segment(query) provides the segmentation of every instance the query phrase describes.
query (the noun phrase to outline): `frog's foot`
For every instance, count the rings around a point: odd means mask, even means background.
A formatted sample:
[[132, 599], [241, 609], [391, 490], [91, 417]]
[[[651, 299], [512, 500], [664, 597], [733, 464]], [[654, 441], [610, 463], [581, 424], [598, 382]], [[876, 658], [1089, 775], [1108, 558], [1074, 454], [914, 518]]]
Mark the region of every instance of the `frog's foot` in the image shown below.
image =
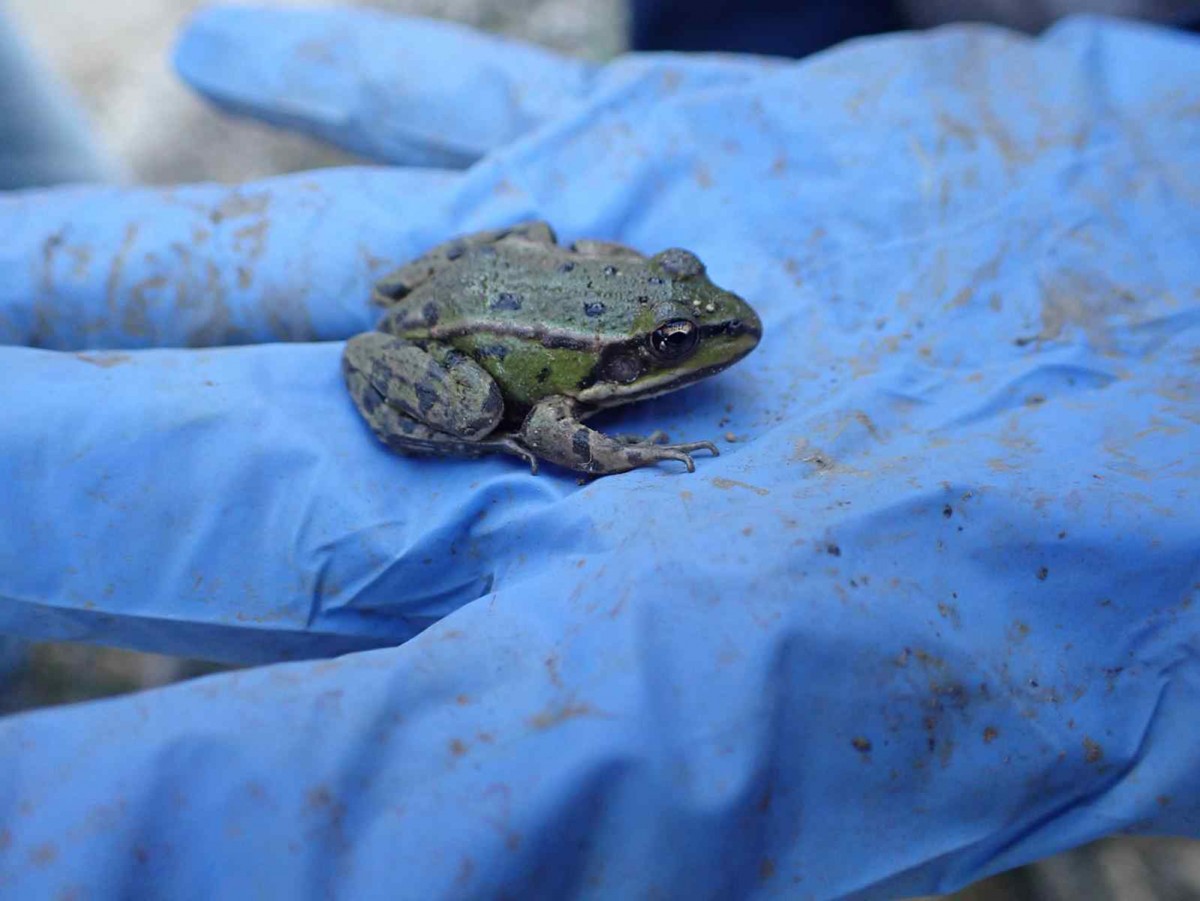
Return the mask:
[[707, 451], [713, 456], [719, 456], [719, 450], [712, 442], [706, 441], [676, 444], [669, 444], [647, 441], [646, 442], [625, 444], [631, 451], [651, 458], [652, 462], [669, 459], [684, 462], [689, 472], [694, 472], [694, 462], [690, 455], [701, 450]]
[[691, 454], [703, 450], [708, 452], [712, 456], [719, 456], [720, 452], [716, 445], [710, 441], [700, 441], [687, 443], [654, 445], [656, 447], [678, 451], [685, 454]]
[[715, 445], [708, 441], [683, 444], [667, 445], [644, 439], [629, 440], [630, 436], [623, 436], [624, 440], [605, 435], [583, 425], [578, 418], [578, 407], [570, 398], [552, 397], [539, 402], [529, 413], [518, 434], [521, 443], [539, 457], [577, 471], [595, 474], [619, 473], [669, 460], [683, 462], [689, 472], [694, 472], [695, 466], [690, 454], [704, 449], [715, 456], [719, 453]]

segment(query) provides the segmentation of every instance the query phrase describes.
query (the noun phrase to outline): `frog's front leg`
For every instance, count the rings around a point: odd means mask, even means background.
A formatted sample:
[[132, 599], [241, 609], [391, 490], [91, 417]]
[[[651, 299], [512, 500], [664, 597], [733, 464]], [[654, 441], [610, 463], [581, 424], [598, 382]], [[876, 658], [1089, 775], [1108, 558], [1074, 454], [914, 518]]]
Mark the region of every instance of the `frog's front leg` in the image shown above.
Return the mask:
[[379, 332], [361, 334], [347, 342], [342, 359], [343, 376], [355, 405], [376, 436], [391, 449], [402, 453], [465, 456], [502, 452], [522, 457], [537, 472], [536, 458], [510, 437], [492, 435], [503, 414], [503, 399], [494, 379], [473, 360], [450, 347], [433, 342], [418, 344]]
[[695, 471], [690, 453], [705, 449], [715, 456], [720, 453], [712, 443], [707, 441], [669, 445], [659, 444], [652, 441], [638, 442], [630, 441], [628, 435], [618, 440], [581, 424], [578, 405], [570, 398], [555, 396], [539, 401], [528, 414], [517, 436], [524, 446], [539, 457], [577, 471], [596, 474], [620, 473], [666, 460], [677, 460], [685, 464], [689, 472]]

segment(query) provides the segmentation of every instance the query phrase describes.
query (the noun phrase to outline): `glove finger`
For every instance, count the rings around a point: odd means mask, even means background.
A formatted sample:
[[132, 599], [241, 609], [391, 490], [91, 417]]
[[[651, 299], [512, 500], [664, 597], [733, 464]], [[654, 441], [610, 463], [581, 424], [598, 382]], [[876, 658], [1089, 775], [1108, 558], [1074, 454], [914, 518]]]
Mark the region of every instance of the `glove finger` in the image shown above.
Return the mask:
[[383, 273], [456, 230], [443, 217], [460, 178], [455, 174], [432, 170], [394, 170], [358, 168], [305, 173], [238, 186], [207, 185], [135, 190], [95, 187], [22, 192], [0, 196], [0, 324], [0, 342], [60, 349], [202, 346], [270, 341], [342, 338], [373, 326], [379, 311], [369, 303], [371, 283]]
[[464, 167], [496, 147], [512, 141], [577, 100], [584, 92], [593, 67], [533, 46], [484, 35], [456, 24], [388, 15], [370, 9], [322, 8], [285, 9], [217, 7], [201, 11], [184, 30], [175, 52], [175, 66], [183, 79], [221, 108], [313, 135], [364, 157], [398, 164]]

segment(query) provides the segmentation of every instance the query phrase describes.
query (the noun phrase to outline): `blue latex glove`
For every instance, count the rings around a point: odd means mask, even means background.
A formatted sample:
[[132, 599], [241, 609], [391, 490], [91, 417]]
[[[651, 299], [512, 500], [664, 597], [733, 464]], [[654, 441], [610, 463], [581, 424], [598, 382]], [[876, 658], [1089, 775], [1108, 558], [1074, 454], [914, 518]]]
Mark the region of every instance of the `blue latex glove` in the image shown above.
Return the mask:
[[[1080, 19], [1034, 41], [983, 28], [863, 41], [796, 65], [732, 58], [630, 57], [597, 70], [449, 27], [352, 11], [220, 11], [196, 19], [178, 51], [182, 73], [220, 103], [398, 162], [476, 163], [465, 171], [378, 169], [316, 172], [235, 188], [27, 193], [0, 200], [0, 326], [8, 342], [88, 353], [5, 347], [0, 430], [0, 628], [33, 637], [76, 638], [251, 662], [359, 651], [332, 661], [283, 663], [102, 703], [36, 713], [1, 722], [0, 884], [5, 893], [215, 897], [882, 896], [940, 891], [1117, 830], [1200, 835], [1197, 665], [1200, 229], [1198, 42], [1154, 29]], [[441, 238], [529, 217], [548, 218], [565, 238], [617, 238], [647, 251], [685, 245], [762, 313], [766, 338], [750, 359], [710, 382], [611, 417], [621, 432], [663, 427], [685, 440], [732, 432], [738, 440], [689, 476], [665, 466], [577, 485], [568, 474], [530, 476], [520, 460], [412, 460], [387, 454], [360, 422], [339, 381], [339, 339], [371, 326], [370, 280]]]

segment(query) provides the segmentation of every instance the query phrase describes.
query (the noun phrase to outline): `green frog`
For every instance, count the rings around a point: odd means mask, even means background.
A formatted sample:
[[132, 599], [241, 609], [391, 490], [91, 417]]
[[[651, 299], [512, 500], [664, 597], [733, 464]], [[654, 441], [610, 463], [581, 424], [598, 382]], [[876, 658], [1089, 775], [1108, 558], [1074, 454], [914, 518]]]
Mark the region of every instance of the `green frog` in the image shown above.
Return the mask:
[[529, 222], [505, 229], [475, 233], [443, 243], [382, 279], [374, 288], [374, 300], [388, 308], [376, 331], [354, 337], [345, 345], [342, 370], [353, 401], [376, 436], [392, 450], [406, 454], [472, 456], [504, 452], [524, 459], [536, 474], [539, 458], [585, 474], [613, 474], [674, 459], [694, 472], [693, 452], [719, 454], [710, 441], [668, 445], [661, 431], [646, 437], [605, 435], [582, 423], [595, 412], [673, 391], [720, 372], [748, 354], [760, 341], [763, 325], [745, 300], [712, 284], [699, 258], [684, 249], [669, 249], [649, 257], [621, 244], [587, 239], [562, 247], [546, 222]]

